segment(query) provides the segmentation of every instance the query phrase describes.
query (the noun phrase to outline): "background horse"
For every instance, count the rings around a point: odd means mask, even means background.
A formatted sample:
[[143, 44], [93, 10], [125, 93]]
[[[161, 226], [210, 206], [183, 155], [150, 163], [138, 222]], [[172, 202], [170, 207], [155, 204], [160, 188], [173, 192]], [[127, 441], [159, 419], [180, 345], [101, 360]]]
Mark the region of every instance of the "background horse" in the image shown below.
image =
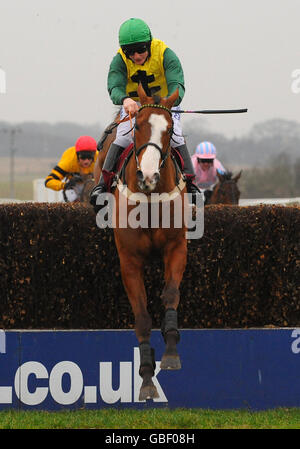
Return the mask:
[[81, 192], [79, 201], [85, 204], [91, 205], [90, 204], [90, 194], [95, 185], [95, 180], [93, 175], [92, 174], [89, 174], [85, 175], [81, 175], [83, 182], [83, 187]]
[[[186, 265], [187, 253], [187, 241], [185, 237], [186, 228], [183, 220], [184, 208], [184, 195], [186, 188], [182, 175], [178, 178], [178, 170], [171, 154], [170, 141], [173, 130], [172, 114], [170, 110], [178, 96], [178, 90], [167, 99], [147, 97], [141, 85], [138, 90], [141, 107], [136, 116], [133, 153], [124, 171], [126, 182], [126, 187], [120, 178], [115, 192], [116, 224], [113, 231], [120, 262], [122, 280], [135, 317], [135, 331], [139, 343], [140, 355], [140, 366], [139, 373], [142, 378], [139, 400], [152, 399], [158, 397], [158, 393], [152, 379], [155, 372], [155, 359], [154, 350], [150, 345], [150, 340], [152, 321], [147, 309], [147, 299], [143, 277], [145, 264], [157, 253], [163, 258], [165, 283], [161, 297], [165, 312], [162, 327], [162, 333], [165, 343], [165, 351], [161, 360], [160, 369], [180, 369], [181, 365], [176, 346], [179, 340], [179, 336], [177, 320], [177, 309], [180, 299], [179, 288]], [[162, 227], [162, 204], [159, 205], [159, 224], [157, 228], [149, 227], [120, 227], [119, 222], [122, 206], [127, 205], [127, 218], [134, 207], [128, 198], [129, 194], [139, 193], [146, 195], [149, 222], [151, 219], [151, 193], [168, 194], [180, 201], [182, 213], [181, 219], [182, 227], [176, 227], [174, 223], [175, 215], [175, 201], [170, 201], [171, 196], [167, 196], [170, 206], [170, 225], [167, 229]], [[113, 133], [105, 143], [95, 170], [95, 179], [99, 179], [104, 159], [109, 145], [114, 137]]]
[[222, 175], [218, 173], [217, 174], [219, 181], [214, 187], [211, 195], [208, 199], [206, 204], [225, 204], [238, 205], [239, 202], [240, 192], [238, 188], [237, 183], [241, 175], [242, 171], [241, 171], [232, 179], [232, 173], [228, 172]]
[[[74, 177], [75, 185], [72, 187], [77, 194], [78, 198], [74, 201], [77, 202], [83, 203], [90, 206], [90, 195], [91, 191], [95, 185], [94, 175], [91, 173], [88, 174], [74, 174]], [[66, 188], [63, 191], [64, 201], [68, 202], [65, 192]]]

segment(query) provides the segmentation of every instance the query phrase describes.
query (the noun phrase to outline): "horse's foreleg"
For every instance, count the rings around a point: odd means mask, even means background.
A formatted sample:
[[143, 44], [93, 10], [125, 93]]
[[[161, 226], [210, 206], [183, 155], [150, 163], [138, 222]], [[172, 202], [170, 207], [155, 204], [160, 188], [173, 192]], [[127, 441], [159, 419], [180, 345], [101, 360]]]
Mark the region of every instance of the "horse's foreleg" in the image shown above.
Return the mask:
[[165, 310], [165, 317], [162, 326], [162, 333], [166, 346], [164, 354], [161, 361], [161, 369], [181, 369], [181, 364], [177, 349], [177, 344], [180, 338], [180, 335], [178, 330], [177, 309], [180, 300], [179, 287], [182, 279], [186, 264], [187, 251], [186, 242], [185, 240], [180, 243], [173, 243], [166, 249], [164, 257], [165, 269], [165, 286], [161, 296]]
[[152, 325], [152, 321], [147, 309], [147, 299], [145, 290], [143, 273], [144, 267], [143, 262], [136, 258], [128, 256], [128, 254], [122, 255], [119, 254], [120, 258], [121, 273], [123, 284], [130, 302], [135, 319], [135, 329], [137, 338], [139, 343], [147, 341], [150, 341], [150, 337]]
[[150, 345], [150, 338], [152, 325], [152, 321], [147, 309], [147, 300], [143, 276], [143, 264], [138, 258], [130, 258], [127, 253], [125, 256], [120, 255], [121, 273], [124, 286], [130, 302], [135, 319], [135, 329], [137, 338], [139, 343], [140, 357], [140, 366], [139, 373], [143, 380], [140, 391], [139, 400], [152, 399], [159, 396], [156, 388], [152, 380], [155, 369], [155, 361], [154, 350]]

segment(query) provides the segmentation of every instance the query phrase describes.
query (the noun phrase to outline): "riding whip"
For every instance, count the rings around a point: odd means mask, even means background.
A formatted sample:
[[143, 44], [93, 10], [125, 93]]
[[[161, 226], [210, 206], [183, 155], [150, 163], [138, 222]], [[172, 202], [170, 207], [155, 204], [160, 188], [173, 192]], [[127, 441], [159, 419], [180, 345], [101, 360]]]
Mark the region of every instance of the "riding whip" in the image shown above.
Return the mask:
[[201, 110], [197, 111], [189, 110], [180, 110], [172, 109], [171, 111], [175, 113], [189, 113], [208, 114], [218, 114], [237, 113], [244, 113], [248, 111], [247, 107], [243, 109], [238, 109], [220, 110]]

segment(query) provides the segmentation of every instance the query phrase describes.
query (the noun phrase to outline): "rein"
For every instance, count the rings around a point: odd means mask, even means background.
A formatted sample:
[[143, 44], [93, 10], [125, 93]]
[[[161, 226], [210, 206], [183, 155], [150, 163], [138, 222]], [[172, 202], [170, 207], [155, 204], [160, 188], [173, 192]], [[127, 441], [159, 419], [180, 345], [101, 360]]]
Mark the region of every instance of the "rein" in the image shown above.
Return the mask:
[[[103, 145], [109, 134], [111, 134], [116, 127], [120, 124], [122, 123], [130, 120], [131, 124], [131, 115], [129, 114], [122, 119], [112, 122], [104, 131], [104, 132], [99, 142], [98, 143], [97, 148], [99, 151], [103, 149]], [[130, 129], [129, 133], [131, 131]]]
[[[141, 168], [139, 162], [138, 157], [141, 151], [150, 145], [156, 148], [160, 153], [161, 158], [161, 162], [159, 166], [159, 171], [165, 165], [166, 160], [170, 153], [170, 141], [168, 148], [164, 153], [162, 148], [157, 144], [153, 142], [146, 142], [136, 149], [135, 131], [133, 137], [134, 142], [134, 146], [133, 150], [135, 154], [137, 169], [137, 177], [141, 176]], [[172, 191], [162, 194], [159, 198], [155, 198], [153, 202], [155, 203], [164, 202], [169, 202], [175, 199], [182, 191], [186, 185], [185, 179], [181, 173], [180, 176], [177, 180], [177, 184]], [[135, 202], [148, 203], [148, 199], [141, 193], [137, 192], [133, 192], [128, 188], [126, 184], [123, 184], [119, 176], [117, 187], [120, 193], [126, 197], [127, 199]], [[162, 105], [156, 104], [145, 104], [141, 106], [138, 112], [147, 107], [155, 108], [159, 108], [167, 111], [172, 118], [172, 114], [171, 110]], [[172, 127], [170, 131], [170, 135], [172, 135], [173, 129], [173, 120], [172, 123]], [[129, 118], [131, 122], [131, 116], [129, 113]], [[133, 130], [133, 126], [129, 132]], [[175, 162], [175, 170], [176, 168], [176, 160]]]

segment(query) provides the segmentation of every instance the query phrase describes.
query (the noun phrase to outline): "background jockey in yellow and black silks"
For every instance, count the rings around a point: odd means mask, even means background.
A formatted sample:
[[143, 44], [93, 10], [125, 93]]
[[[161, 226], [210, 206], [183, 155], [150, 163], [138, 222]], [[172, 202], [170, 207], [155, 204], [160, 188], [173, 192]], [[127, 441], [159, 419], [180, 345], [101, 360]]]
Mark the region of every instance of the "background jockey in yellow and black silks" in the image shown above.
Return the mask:
[[52, 170], [50, 174], [46, 177], [45, 182], [46, 187], [57, 191], [64, 190], [64, 194], [65, 200], [70, 202], [75, 201], [78, 197], [78, 189], [74, 189], [74, 187], [81, 175], [93, 174], [95, 162], [98, 154], [96, 140], [89, 136], [80, 136], [77, 140], [75, 145], [65, 150], [59, 162]]
[[[178, 87], [179, 97], [172, 109], [176, 109], [182, 100], [185, 92], [184, 75], [180, 61], [176, 54], [161, 40], [152, 38], [151, 32], [147, 24], [142, 19], [132, 18], [122, 24], [119, 30], [119, 40], [120, 48], [110, 64], [108, 76], [108, 91], [113, 104], [122, 105], [120, 113], [120, 120], [130, 113], [132, 117], [138, 112], [140, 105], [138, 101], [137, 88], [140, 82], [148, 96], [158, 94], [162, 97], [169, 97]], [[193, 194], [193, 202], [197, 201], [195, 195], [199, 194], [198, 188], [192, 183], [195, 175], [193, 165], [182, 132], [180, 120], [180, 114], [175, 111], [172, 115], [173, 121], [174, 138], [172, 144], [179, 152], [184, 162], [184, 172], [187, 182], [187, 191]], [[132, 136], [130, 132], [130, 121], [125, 121], [118, 125], [116, 137], [109, 149], [102, 170], [112, 173], [115, 168], [117, 160], [124, 149], [132, 142]], [[98, 185], [92, 190], [90, 203], [94, 206], [95, 210], [100, 210], [96, 207], [97, 197], [108, 190], [102, 174]]]

